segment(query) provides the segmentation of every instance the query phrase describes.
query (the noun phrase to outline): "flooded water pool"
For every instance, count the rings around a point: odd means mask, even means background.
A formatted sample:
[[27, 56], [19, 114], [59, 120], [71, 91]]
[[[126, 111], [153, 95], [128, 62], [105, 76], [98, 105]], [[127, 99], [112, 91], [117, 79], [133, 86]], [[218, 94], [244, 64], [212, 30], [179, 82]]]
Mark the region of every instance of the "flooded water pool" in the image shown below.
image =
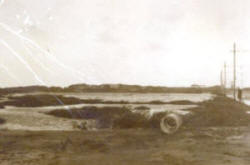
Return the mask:
[[194, 102], [199, 102], [211, 99], [213, 96], [213, 95], [208, 93], [196, 94], [176, 93], [67, 93], [63, 95], [65, 96], [72, 97], [76, 97], [82, 99], [100, 99], [106, 101], [119, 101], [138, 102], [148, 102], [152, 101], [157, 100], [165, 102], [181, 100], [186, 100]]

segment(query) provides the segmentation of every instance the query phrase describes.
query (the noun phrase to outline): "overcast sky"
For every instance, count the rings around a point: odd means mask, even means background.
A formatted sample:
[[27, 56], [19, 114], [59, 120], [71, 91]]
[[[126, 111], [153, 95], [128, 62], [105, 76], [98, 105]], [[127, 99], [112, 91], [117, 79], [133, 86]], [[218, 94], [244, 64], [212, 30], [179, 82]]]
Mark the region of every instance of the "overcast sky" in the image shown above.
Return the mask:
[[232, 79], [232, 45], [235, 41], [239, 50], [237, 61], [238, 65], [238, 84], [242, 86], [250, 86], [250, 0], [244, 0], [239, 1], [233, 0], [144, 0], [41, 0], [0, 0], [0, 87], [42, 84], [40, 85], [57, 85], [64, 86], [76, 83], [100, 84], [105, 83], [116, 83], [150, 85], [187, 86], [192, 84], [211, 85], [220, 84], [220, 73], [225, 60], [228, 65], [227, 72], [229, 85]]

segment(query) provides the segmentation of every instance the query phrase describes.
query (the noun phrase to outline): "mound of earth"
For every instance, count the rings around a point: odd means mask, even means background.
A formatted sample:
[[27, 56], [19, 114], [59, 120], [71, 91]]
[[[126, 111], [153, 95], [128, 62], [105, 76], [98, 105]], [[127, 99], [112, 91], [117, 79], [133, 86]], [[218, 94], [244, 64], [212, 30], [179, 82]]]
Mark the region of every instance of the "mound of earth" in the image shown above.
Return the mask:
[[66, 110], [64, 109], [53, 110], [51, 111], [46, 113], [46, 114], [51, 115], [58, 117], [70, 118], [79, 119], [83, 119], [85, 120], [92, 119], [96, 120], [98, 124], [97, 128], [124, 128], [122, 129], [129, 128], [146, 128], [159, 127], [159, 123], [160, 119], [165, 113], [160, 113], [149, 119], [144, 115], [139, 113], [135, 113], [130, 110], [129, 108], [125, 107], [104, 107], [89, 106], [85, 107], [82, 107], [82, 108]]
[[246, 126], [250, 124], [250, 115], [246, 112], [250, 110], [250, 107], [242, 103], [237, 102], [230, 98], [221, 96], [218, 96], [213, 99], [200, 103], [198, 107], [191, 109], [192, 113], [193, 111], [193, 116], [188, 118], [189, 119], [185, 122], [185, 126], [198, 127], [207, 126], [211, 127], [216, 126]]

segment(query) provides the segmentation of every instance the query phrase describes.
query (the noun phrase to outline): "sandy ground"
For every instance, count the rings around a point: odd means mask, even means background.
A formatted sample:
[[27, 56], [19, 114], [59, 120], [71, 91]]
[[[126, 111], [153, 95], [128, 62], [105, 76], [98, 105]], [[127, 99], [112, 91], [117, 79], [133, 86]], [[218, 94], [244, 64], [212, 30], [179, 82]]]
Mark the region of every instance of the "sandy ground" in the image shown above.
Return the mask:
[[[6, 123], [0, 126], [0, 165], [82, 165], [86, 164], [97, 165], [160, 165], [164, 164], [169, 165], [209, 165], [213, 164], [220, 165], [250, 165], [250, 126], [244, 125], [246, 122], [242, 117], [249, 114], [245, 113], [250, 108], [239, 103], [235, 103], [228, 99], [219, 98], [213, 102], [205, 103], [196, 108], [204, 108], [200, 116], [191, 116], [197, 123], [190, 125], [184, 123], [182, 127], [175, 134], [169, 135], [165, 135], [158, 129], [147, 128], [143, 129], [106, 129], [93, 131], [81, 130], [74, 130], [72, 122], [80, 121], [46, 115], [40, 112], [50, 111], [50, 108], [20, 108], [10, 107], [0, 110], [0, 114], [1, 118], [6, 119]], [[243, 122], [230, 126], [223, 126], [218, 124], [223, 117], [220, 114], [224, 115], [229, 113], [233, 115], [227, 117], [233, 117], [239, 113], [239, 119]], [[216, 126], [207, 126], [212, 124], [207, 121], [207, 125], [199, 126], [199, 123], [204, 123], [207, 116], [213, 122], [219, 121]], [[226, 120], [224, 124], [231, 123]], [[231, 121], [237, 121], [234, 117]], [[212, 116], [210, 112], [214, 112]], [[237, 112], [240, 108], [242, 110]]]
[[1, 118], [5, 119], [6, 123], [0, 126], [1, 129], [16, 130], [28, 130], [32, 131], [53, 130], [63, 130], [67, 131], [68, 130], [72, 130], [72, 122], [75, 120], [69, 119], [59, 118], [47, 115], [41, 112], [45, 112], [50, 110], [35, 108], [23, 108], [7, 107], [9, 108], [2, 109], [0, 110], [0, 114]]
[[21, 165], [31, 164], [38, 165], [81, 165], [85, 164], [100, 165], [125, 165], [129, 164], [134, 165], [156, 165], [160, 164], [179, 165], [208, 165], [215, 164], [226, 165], [230, 164], [235, 165], [248, 165], [250, 162], [250, 129], [245, 127], [231, 128], [223, 128], [189, 129], [185, 128], [171, 136], [163, 134], [157, 130], [146, 129], [114, 130], [110, 131], [106, 130], [100, 131], [37, 131], [12, 131], [4, 130], [0, 131], [0, 165], [16, 164]]

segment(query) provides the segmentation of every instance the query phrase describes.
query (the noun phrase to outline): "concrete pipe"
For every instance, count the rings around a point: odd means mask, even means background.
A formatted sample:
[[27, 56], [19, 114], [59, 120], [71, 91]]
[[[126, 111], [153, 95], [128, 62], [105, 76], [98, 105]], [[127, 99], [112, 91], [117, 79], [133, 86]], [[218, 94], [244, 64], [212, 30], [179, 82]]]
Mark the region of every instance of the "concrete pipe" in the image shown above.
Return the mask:
[[170, 114], [169, 114], [163, 117], [160, 122], [160, 127], [162, 132], [167, 134], [171, 134], [177, 131], [181, 125], [182, 124], [182, 120], [181, 117], [176, 114], [172, 113]]

